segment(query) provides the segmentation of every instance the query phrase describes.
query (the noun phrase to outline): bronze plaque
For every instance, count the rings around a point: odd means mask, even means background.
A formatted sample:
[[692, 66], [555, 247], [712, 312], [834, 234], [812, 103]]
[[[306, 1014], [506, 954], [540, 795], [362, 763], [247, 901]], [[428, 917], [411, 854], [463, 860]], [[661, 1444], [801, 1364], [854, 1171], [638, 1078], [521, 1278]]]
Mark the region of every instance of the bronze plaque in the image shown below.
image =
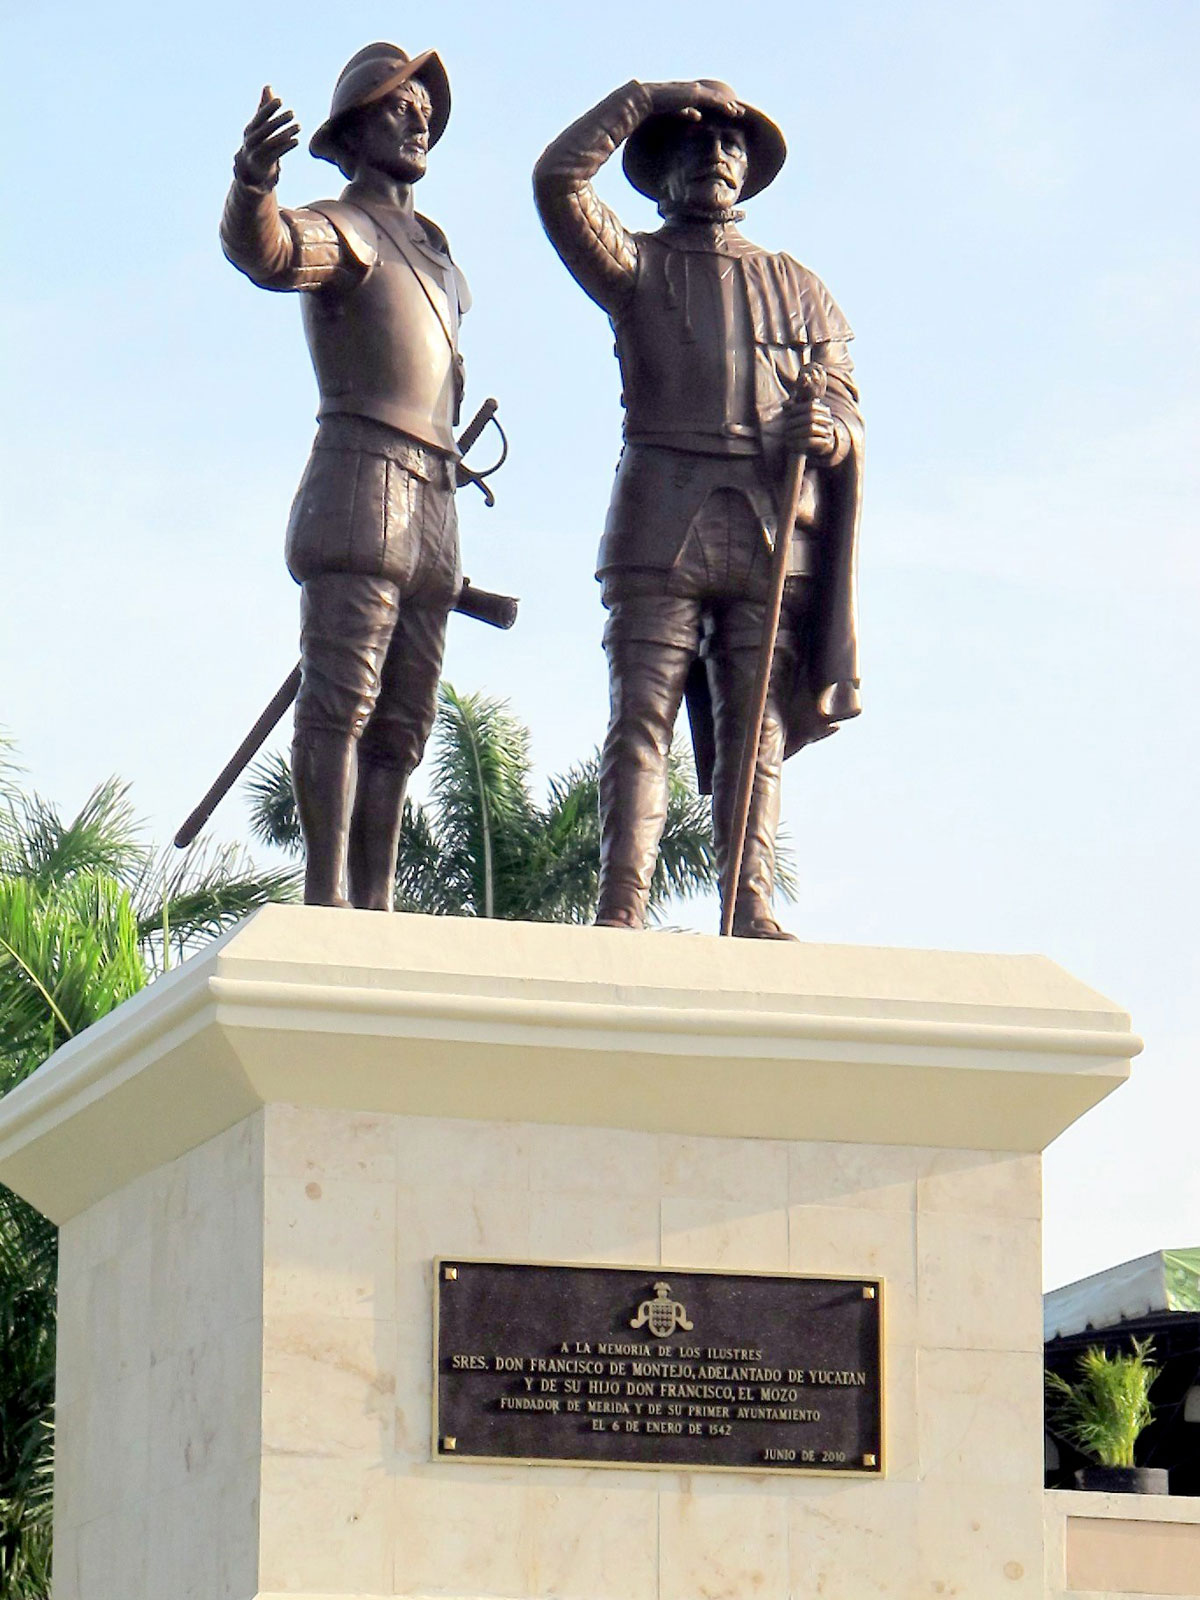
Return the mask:
[[882, 1286], [879, 1280], [646, 1268], [516, 1264], [452, 1258], [436, 1262], [434, 1453], [441, 1459], [541, 1461], [596, 1466], [882, 1474]]

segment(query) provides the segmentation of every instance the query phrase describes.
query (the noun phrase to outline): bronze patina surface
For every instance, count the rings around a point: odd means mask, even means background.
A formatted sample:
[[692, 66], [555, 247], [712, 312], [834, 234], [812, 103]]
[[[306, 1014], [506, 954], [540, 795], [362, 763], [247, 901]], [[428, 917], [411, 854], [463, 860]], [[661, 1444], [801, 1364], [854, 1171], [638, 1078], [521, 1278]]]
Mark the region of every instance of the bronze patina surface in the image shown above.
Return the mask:
[[298, 143], [299, 127], [268, 87], [244, 135], [221, 225], [222, 246], [232, 263], [262, 288], [299, 293], [320, 395], [317, 439], [294, 502], [287, 532], [288, 569], [302, 587], [301, 676], [296, 703], [293, 776], [306, 853], [305, 900], [312, 903], [390, 910], [404, 792], [431, 732], [448, 615], [462, 591], [454, 494], [458, 453], [453, 432], [464, 387], [457, 331], [470, 296], [440, 228], [415, 210], [412, 192], [449, 117], [450, 93], [445, 71], [434, 51], [411, 57], [393, 44], [375, 43], [358, 52], [339, 75], [329, 116], [311, 140], [312, 153], [335, 164], [350, 182], [338, 197], [282, 211], [275, 196], [282, 157]]
[[878, 1280], [635, 1268], [478, 1262], [456, 1258], [436, 1263], [437, 1305], [435, 1455], [442, 1458], [552, 1461], [590, 1465], [882, 1474], [882, 1286]]
[[[740, 234], [736, 204], [773, 182], [786, 157], [782, 132], [717, 80], [658, 84], [628, 83], [579, 119], [548, 147], [534, 169], [535, 197], [546, 232], [570, 272], [613, 322], [623, 387], [625, 441], [599, 555], [612, 709], [601, 764], [602, 867], [598, 922], [612, 927], [641, 928], [665, 816], [667, 757], [680, 704], [687, 699], [701, 788], [713, 795], [714, 842], [722, 871], [742, 856], [726, 905], [735, 935], [784, 938], [771, 908], [782, 760], [860, 712], [854, 588], [863, 434], [845, 317], [820, 279], [790, 256], [761, 249]], [[632, 233], [596, 195], [590, 180], [624, 143], [624, 169], [634, 186], [657, 201], [665, 224], [653, 233]], [[773, 627], [771, 549], [782, 536], [778, 627]], [[742, 748], [750, 749], [745, 821], [736, 813]], [[794, 478], [796, 514], [779, 527], [788, 478]], [[800, 382], [806, 366], [820, 373], [819, 385]], [[766, 670], [759, 695], [757, 664], [762, 655]]]

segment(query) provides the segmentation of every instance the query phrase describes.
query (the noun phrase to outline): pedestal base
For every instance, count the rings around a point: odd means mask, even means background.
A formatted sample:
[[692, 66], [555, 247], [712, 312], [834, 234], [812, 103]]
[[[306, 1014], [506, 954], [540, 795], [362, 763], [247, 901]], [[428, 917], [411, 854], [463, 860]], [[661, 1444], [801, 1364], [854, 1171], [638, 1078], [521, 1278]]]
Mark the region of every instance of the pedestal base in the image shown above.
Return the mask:
[[[1136, 1045], [1119, 1011], [1038, 959], [738, 945], [709, 940], [273, 908], [58, 1055], [0, 1109], [0, 1176], [63, 1218], [55, 1600], [347, 1600], [367, 1596], [532, 1600], [771, 1600], [962, 1595], [1028, 1600], [1045, 1594], [1041, 1408], [1040, 1145], [1123, 1078]], [[869, 1481], [450, 1462], [431, 1459], [432, 1259], [439, 1255], [881, 1276], [886, 1282], [886, 1479]]]

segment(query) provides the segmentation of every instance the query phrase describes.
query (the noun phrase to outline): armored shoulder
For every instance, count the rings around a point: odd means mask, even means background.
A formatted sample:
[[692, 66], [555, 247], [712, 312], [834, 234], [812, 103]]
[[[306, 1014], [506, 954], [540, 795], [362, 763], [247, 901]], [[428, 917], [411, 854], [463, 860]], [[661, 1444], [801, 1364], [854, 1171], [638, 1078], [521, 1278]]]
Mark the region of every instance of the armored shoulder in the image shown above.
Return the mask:
[[[372, 219], [364, 209], [341, 200], [320, 200], [310, 204], [304, 211], [322, 217], [335, 231], [341, 244], [353, 260], [368, 272], [379, 259], [376, 228]], [[305, 214], [299, 211], [293, 215], [299, 219]]]

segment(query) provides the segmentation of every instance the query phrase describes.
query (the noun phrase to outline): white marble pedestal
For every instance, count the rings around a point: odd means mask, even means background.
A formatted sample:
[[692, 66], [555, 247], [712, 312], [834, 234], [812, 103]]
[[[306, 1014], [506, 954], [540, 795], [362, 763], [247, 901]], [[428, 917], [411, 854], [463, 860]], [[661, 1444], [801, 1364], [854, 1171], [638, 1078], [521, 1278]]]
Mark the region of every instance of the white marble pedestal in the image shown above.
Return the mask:
[[[1121, 1011], [1041, 958], [742, 943], [715, 939], [271, 907], [71, 1044], [0, 1105], [0, 1177], [62, 1224], [55, 1600], [426, 1600], [869, 1600], [869, 1596], [1041, 1600], [1043, 1589], [1039, 1152], [1123, 1079], [1138, 1045]], [[473, 1464], [430, 1459], [432, 1258], [449, 1255], [883, 1276], [886, 1281], [886, 1478], [871, 1480]]]

